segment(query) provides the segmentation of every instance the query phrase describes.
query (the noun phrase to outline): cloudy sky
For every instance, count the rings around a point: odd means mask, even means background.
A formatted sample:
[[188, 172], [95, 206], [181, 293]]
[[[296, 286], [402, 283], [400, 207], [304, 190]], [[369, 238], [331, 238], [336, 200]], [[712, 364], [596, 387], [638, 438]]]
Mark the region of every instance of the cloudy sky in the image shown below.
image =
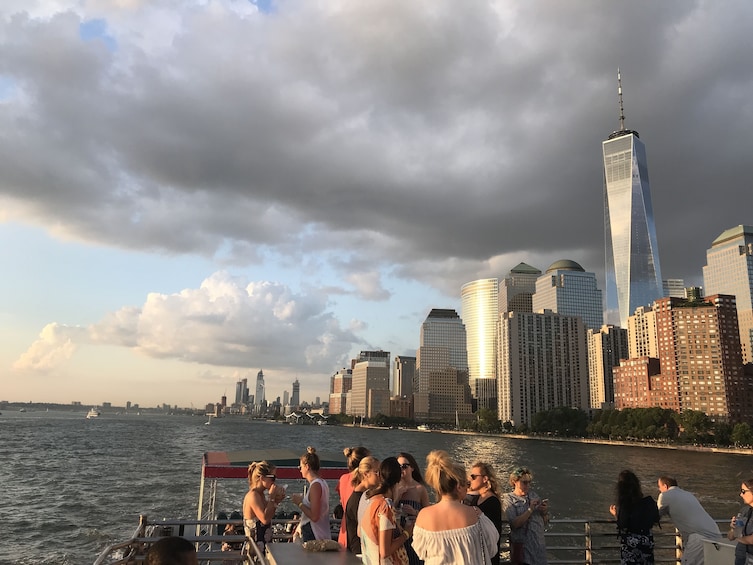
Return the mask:
[[646, 144], [663, 275], [699, 285], [707, 247], [727, 227], [753, 223], [753, 192], [749, 175], [753, 144], [752, 2], [746, 1], [606, 1], [286, 0], [3, 0], [0, 13], [0, 400], [202, 405], [234, 393], [235, 380], [265, 370], [268, 398], [275, 398], [298, 377], [304, 400], [327, 396], [329, 376], [361, 349], [384, 349], [396, 354], [416, 354], [421, 323], [431, 307], [459, 308], [460, 284], [479, 278], [504, 276], [521, 260], [544, 270], [556, 259], [572, 259], [604, 278], [601, 141], [619, 125], [615, 73], [621, 68], [627, 128], [636, 129]]

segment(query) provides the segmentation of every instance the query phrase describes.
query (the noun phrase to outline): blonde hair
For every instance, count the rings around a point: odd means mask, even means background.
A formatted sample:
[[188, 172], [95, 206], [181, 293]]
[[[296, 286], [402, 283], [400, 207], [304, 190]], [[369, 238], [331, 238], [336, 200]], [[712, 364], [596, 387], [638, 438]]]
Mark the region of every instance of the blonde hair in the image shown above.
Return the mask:
[[526, 467], [520, 467], [512, 471], [510, 475], [509, 482], [510, 486], [514, 487], [516, 482], [520, 480], [523, 477], [527, 475], [532, 481], [533, 477], [532, 472]]
[[362, 446], [357, 447], [348, 447], [343, 450], [343, 452], [347, 460], [347, 466], [350, 471], [353, 471], [358, 468], [360, 461], [365, 457], [370, 455], [370, 450]]
[[427, 464], [425, 475], [426, 482], [438, 493], [443, 496], [448, 495], [453, 498], [457, 498], [457, 486], [467, 484], [467, 476], [466, 471], [463, 465], [453, 460], [446, 451], [440, 450], [434, 450], [428, 454], [426, 458]]
[[275, 466], [265, 460], [260, 462], [252, 462], [248, 468], [248, 479], [249, 487], [253, 488], [261, 484], [261, 481], [264, 476], [274, 474]]
[[320, 467], [320, 459], [316, 453], [316, 449], [311, 446], [307, 446], [307, 453], [300, 457], [300, 462], [309, 466], [310, 469], [314, 471], [319, 471]]
[[499, 494], [499, 484], [494, 470], [488, 463], [481, 461], [476, 461], [471, 467], [471, 469], [475, 468], [479, 468], [481, 472], [488, 480], [490, 491], [495, 494]]
[[355, 487], [363, 481], [367, 473], [377, 471], [380, 464], [379, 460], [372, 456], [369, 455], [362, 458], [357, 468], [353, 472], [351, 481], [351, 485]]

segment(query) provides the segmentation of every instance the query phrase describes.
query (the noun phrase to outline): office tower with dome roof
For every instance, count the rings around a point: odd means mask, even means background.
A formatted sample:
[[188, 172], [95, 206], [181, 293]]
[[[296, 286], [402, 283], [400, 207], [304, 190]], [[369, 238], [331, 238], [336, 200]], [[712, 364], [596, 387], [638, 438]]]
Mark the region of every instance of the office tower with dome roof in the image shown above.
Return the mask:
[[735, 296], [743, 358], [745, 363], [753, 363], [753, 226], [739, 225], [725, 231], [716, 238], [707, 252], [707, 263], [703, 268], [704, 294], [709, 295], [723, 294]]
[[598, 331], [603, 324], [603, 311], [602, 292], [597, 287], [597, 279], [594, 273], [586, 272], [584, 268], [574, 261], [568, 260], [555, 261], [536, 281], [536, 291], [533, 297], [533, 312], [540, 312], [547, 309], [555, 313], [567, 316], [580, 316], [587, 328]]
[[625, 129], [625, 119], [623, 109], [621, 79], [618, 69], [618, 90], [620, 114], [619, 120], [620, 128], [612, 133], [602, 144], [604, 171], [604, 202], [606, 274], [606, 306], [608, 321], [626, 328], [628, 317], [639, 307], [649, 305], [655, 300], [662, 297], [662, 282], [645, 147], [636, 131]]

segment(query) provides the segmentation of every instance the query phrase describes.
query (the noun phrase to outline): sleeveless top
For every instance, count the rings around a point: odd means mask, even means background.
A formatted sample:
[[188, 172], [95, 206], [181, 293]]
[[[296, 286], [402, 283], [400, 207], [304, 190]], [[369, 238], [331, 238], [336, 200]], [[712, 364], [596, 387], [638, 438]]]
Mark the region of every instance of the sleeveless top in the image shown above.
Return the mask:
[[302, 512], [301, 521], [302, 525], [310, 522], [314, 535], [317, 540], [327, 540], [331, 539], [331, 534], [329, 516], [329, 487], [324, 479], [318, 478], [312, 481], [303, 498], [302, 503], [310, 508], [311, 506], [309, 495], [312, 486], [316, 483], [320, 484], [322, 491], [320, 507], [320, 516], [316, 519], [309, 518], [306, 514]]

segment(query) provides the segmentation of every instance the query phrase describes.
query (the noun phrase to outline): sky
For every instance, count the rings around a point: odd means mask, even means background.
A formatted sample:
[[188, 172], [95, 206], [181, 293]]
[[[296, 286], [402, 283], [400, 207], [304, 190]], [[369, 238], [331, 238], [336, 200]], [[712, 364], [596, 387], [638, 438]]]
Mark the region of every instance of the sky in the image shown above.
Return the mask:
[[752, 3], [746, 0], [587, 1], [309, 0], [3, 0], [0, 13], [0, 400], [195, 406], [234, 397], [235, 381], [264, 372], [269, 401], [300, 380], [302, 400], [327, 399], [330, 376], [362, 349], [384, 349], [395, 355], [416, 355], [421, 324], [431, 308], [460, 308], [460, 285], [479, 278], [503, 277], [521, 261], [543, 270], [558, 259], [573, 259], [603, 280], [604, 262], [602, 141], [618, 127], [617, 68], [621, 71], [626, 123], [645, 142], [663, 277], [701, 285], [706, 249], [726, 228], [753, 222], [750, 164], [753, 148]]

